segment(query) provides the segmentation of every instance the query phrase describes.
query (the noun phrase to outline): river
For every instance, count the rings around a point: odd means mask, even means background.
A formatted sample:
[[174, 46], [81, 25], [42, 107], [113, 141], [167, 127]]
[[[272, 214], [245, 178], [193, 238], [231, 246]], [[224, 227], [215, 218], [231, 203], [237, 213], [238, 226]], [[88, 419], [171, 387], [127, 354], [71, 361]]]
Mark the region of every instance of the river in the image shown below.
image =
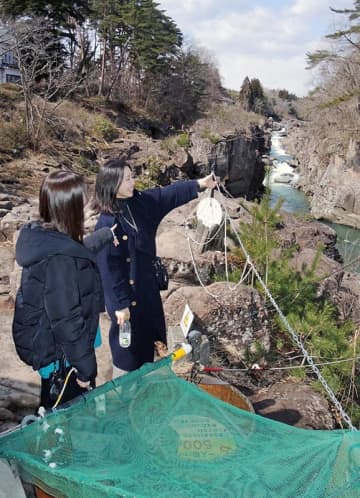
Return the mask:
[[[283, 199], [282, 209], [288, 212], [295, 213], [310, 213], [308, 201], [306, 197], [301, 191], [294, 188], [298, 175], [296, 171], [289, 165], [293, 159], [291, 155], [287, 154], [282, 145], [282, 141], [281, 132], [276, 131], [272, 133], [272, 145], [270, 155], [273, 161], [273, 165], [270, 170], [268, 178], [264, 181], [268, 182], [271, 189], [271, 204], [274, 205], [280, 197]], [[337, 247], [344, 260], [344, 264], [347, 264], [356, 258], [360, 256], [360, 231], [346, 226], [327, 222], [322, 222], [334, 229], [337, 234]], [[358, 261], [355, 265], [348, 266], [348, 270], [360, 273], [360, 264]], [[283, 183], [289, 181], [289, 183]]]

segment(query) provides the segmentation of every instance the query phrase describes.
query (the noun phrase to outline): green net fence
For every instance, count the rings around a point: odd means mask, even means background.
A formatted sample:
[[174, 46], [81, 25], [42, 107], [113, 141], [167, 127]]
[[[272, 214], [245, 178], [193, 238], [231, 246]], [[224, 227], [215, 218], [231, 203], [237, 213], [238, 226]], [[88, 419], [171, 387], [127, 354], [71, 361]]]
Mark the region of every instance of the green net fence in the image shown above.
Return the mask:
[[110, 497], [152, 497], [156, 498], [215, 497], [282, 498], [360, 497], [360, 432], [347, 430], [327, 431], [313, 431], [294, 428], [239, 409], [208, 394], [196, 386], [176, 376], [171, 369], [171, 360], [167, 358], [100, 386], [69, 407], [60, 409], [29, 425], [6, 434], [0, 438], [0, 457], [16, 463], [22, 473], [34, 483], [53, 496], [73, 498]]

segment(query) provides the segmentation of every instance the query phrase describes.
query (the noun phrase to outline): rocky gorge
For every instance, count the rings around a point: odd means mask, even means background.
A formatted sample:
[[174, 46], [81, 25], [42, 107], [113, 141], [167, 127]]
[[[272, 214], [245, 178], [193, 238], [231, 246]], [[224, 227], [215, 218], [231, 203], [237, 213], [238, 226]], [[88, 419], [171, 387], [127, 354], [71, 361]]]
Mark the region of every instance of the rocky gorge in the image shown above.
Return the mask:
[[[263, 296], [246, 282], [238, 284], [235, 291], [228, 282], [214, 282], [214, 276], [224, 274], [224, 252], [210, 250], [195, 256], [202, 282], [200, 286], [188, 247], [188, 237], [184, 229], [193, 215], [197, 200], [173, 212], [163, 220], [158, 233], [158, 252], [169, 268], [171, 279], [170, 289], [162, 294], [168, 327], [178, 325], [185, 304], [189, 302], [196, 317], [196, 326], [210, 338], [214, 354], [228, 365], [252, 367], [247, 358], [250, 351], [254, 359], [264, 367], [270, 367], [266, 355], [272, 348], [272, 327]], [[39, 382], [37, 374], [18, 360], [12, 343], [11, 326], [14, 298], [19, 281], [20, 269], [14, 262], [14, 245], [19, 229], [23, 223], [36, 216], [37, 203], [36, 191], [43, 175], [54, 169], [63, 167], [62, 163], [46, 156], [39, 156], [30, 160], [25, 158], [1, 165], [0, 186], [0, 309], [2, 318], [0, 328], [1, 346], [4, 357], [0, 370], [0, 428], [3, 430], [18, 423], [24, 414], [34, 411], [37, 404]], [[162, 185], [180, 178], [192, 178], [203, 175], [213, 168], [231, 195], [244, 197], [250, 201], [260, 197], [265, 173], [263, 156], [269, 152], [271, 134], [256, 124], [241, 132], [217, 134], [216, 139], [209, 140], [204, 132], [205, 123], [200, 122], [191, 131], [189, 145], [184, 148], [160, 148], [160, 141], [144, 135], [122, 131], [122, 138], [96, 153], [94, 160], [98, 164], [103, 158], [131, 150], [130, 160], [138, 174], [146, 172], [146, 157], [156, 157], [161, 166], [158, 172]], [[308, 385], [265, 370], [261, 372], [228, 373], [221, 376], [243, 391], [249, 397], [258, 413], [301, 427], [334, 429], [336, 422], [326, 399]], [[293, 245], [297, 248], [291, 263], [300, 272], [311, 265], [320, 244], [324, 247], [317, 270], [322, 282], [320, 291], [329, 295], [342, 315], [359, 321], [360, 278], [342, 270], [341, 263], [334, 260], [336, 236], [333, 230], [319, 223], [304, 221], [283, 212], [278, 234], [283, 247]], [[110, 362], [106, 336], [107, 318], [104, 313], [102, 324], [104, 344], [98, 352], [99, 370], [98, 384], [110, 379]], [[231, 217], [237, 223], [248, 218], [248, 211], [240, 207], [238, 201], [218, 195], [221, 202], [226, 203]], [[89, 210], [86, 228], [91, 231], [95, 218]], [[89, 175], [90, 190], [94, 178]], [[196, 225], [190, 227], [196, 236]]]
[[[295, 157], [300, 176], [298, 186], [309, 199], [311, 215], [315, 218], [327, 220], [331, 222], [356, 228], [360, 228], [360, 142], [352, 137], [345, 138], [327, 130], [318, 129], [315, 133], [311, 122], [295, 120], [290, 120], [287, 124], [288, 134], [284, 142], [290, 153]], [[337, 130], [334, 125], [333, 130]]]

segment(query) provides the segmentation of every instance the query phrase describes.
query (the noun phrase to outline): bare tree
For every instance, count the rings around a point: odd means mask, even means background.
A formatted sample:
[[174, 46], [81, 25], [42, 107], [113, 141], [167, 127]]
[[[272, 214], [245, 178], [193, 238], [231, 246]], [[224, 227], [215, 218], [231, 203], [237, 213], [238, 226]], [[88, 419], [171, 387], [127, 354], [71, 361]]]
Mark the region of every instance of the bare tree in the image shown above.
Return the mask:
[[68, 97], [78, 86], [80, 81], [67, 67], [67, 61], [58, 38], [54, 36], [50, 26], [43, 18], [34, 18], [13, 22], [7, 22], [6, 27], [8, 38], [12, 40], [12, 50], [16, 58], [20, 74], [25, 106], [25, 123], [28, 140], [36, 150], [39, 146], [42, 135], [47, 125], [53, 125], [54, 111], [64, 98]]

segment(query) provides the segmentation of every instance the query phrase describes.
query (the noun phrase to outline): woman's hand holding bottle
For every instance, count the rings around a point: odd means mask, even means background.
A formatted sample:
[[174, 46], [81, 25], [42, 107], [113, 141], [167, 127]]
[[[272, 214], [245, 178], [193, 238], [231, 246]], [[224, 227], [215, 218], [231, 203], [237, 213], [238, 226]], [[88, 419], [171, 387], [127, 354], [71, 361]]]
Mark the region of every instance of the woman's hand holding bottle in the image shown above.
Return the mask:
[[125, 308], [125, 309], [115, 311], [115, 315], [117, 320], [117, 324], [121, 326], [123, 326], [125, 321], [130, 319], [130, 313], [129, 308]]

